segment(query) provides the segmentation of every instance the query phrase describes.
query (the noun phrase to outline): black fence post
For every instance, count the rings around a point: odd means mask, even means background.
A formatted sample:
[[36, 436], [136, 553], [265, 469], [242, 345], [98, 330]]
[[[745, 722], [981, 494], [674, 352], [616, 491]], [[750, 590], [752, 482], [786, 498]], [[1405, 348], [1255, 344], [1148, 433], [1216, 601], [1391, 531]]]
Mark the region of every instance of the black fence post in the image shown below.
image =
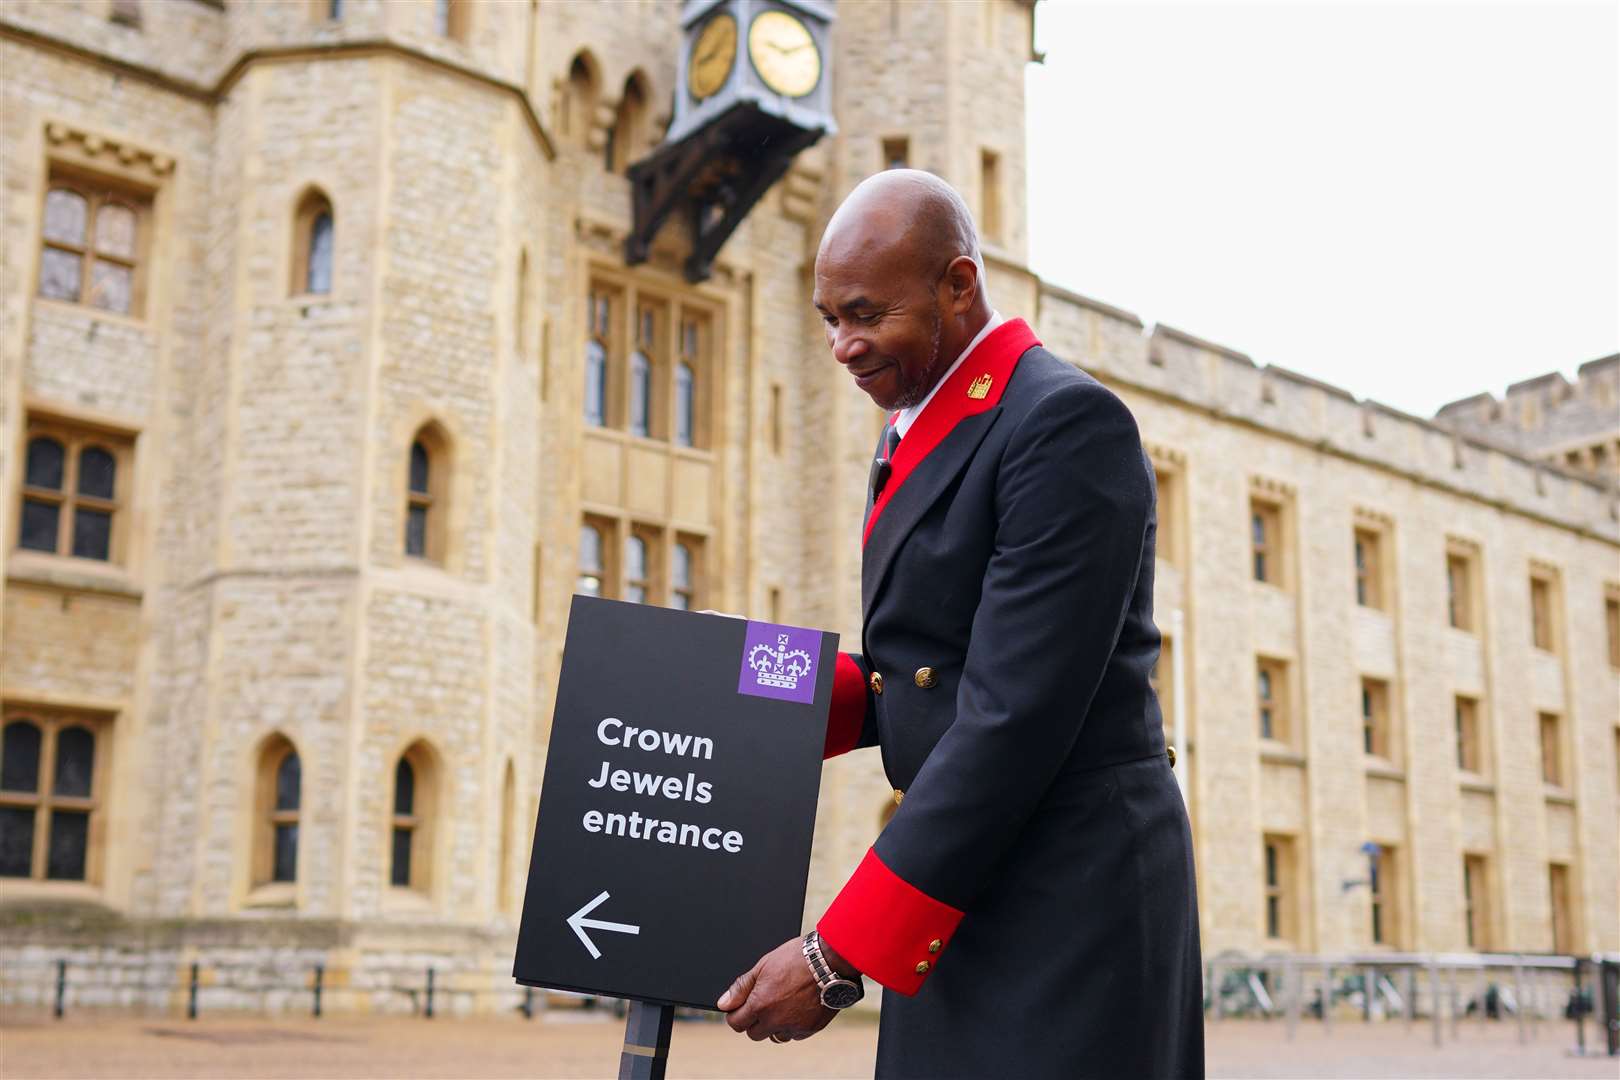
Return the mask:
[[1612, 1057], [1620, 1055], [1620, 961], [1604, 958], [1599, 969], [1607, 1054]]
[[53, 1015], [57, 1019], [63, 1018], [64, 1012], [66, 981], [66, 970], [67, 964], [66, 960], [58, 960], [57, 967]]
[[187, 1018], [194, 1021], [197, 1017], [199, 975], [199, 964], [195, 961], [190, 966], [187, 1014]]
[[526, 1019], [532, 1019], [534, 1014], [533, 1001], [533, 987], [525, 986], [524, 989], [521, 1011]]
[[1584, 1056], [1586, 1048], [1585, 1042], [1583, 1001], [1584, 993], [1583, 975], [1584, 971], [1584, 960], [1575, 956], [1573, 969], [1574, 983], [1571, 999], [1566, 1011], [1566, 1016], [1573, 1019], [1576, 1025], [1576, 1052], [1578, 1056]]
[[324, 974], [324, 964], [316, 964], [314, 970], [313, 1001], [313, 1017], [319, 1019], [322, 1015], [322, 997]]
[[633, 1000], [629, 1002], [625, 1036], [618, 1075], [620, 1080], [665, 1080], [674, 1016], [674, 1007]]
[[430, 966], [426, 972], [425, 1018], [431, 1019], [434, 1015], [434, 969]]

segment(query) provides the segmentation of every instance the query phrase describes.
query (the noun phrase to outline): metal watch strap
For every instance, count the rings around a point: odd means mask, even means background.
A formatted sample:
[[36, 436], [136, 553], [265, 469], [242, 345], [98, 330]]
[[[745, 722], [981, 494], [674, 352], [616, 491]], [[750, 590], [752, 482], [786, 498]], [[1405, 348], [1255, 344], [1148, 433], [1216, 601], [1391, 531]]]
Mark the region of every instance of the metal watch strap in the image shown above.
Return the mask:
[[852, 988], [856, 997], [847, 1004], [852, 1004], [863, 996], [860, 983], [845, 979], [832, 969], [826, 960], [820, 944], [819, 931], [813, 930], [805, 935], [801, 949], [826, 1005], [826, 991], [834, 985], [841, 984]]

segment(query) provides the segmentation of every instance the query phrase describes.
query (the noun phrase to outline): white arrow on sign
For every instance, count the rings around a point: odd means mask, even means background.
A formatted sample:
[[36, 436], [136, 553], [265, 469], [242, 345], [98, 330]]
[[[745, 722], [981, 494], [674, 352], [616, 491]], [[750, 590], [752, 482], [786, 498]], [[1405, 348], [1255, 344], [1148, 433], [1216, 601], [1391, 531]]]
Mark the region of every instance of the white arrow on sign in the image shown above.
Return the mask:
[[568, 918], [567, 923], [576, 934], [593, 959], [599, 959], [602, 954], [591, 939], [585, 932], [586, 928], [633, 934], [639, 934], [640, 926], [585, 918], [611, 896], [607, 891], [603, 891]]

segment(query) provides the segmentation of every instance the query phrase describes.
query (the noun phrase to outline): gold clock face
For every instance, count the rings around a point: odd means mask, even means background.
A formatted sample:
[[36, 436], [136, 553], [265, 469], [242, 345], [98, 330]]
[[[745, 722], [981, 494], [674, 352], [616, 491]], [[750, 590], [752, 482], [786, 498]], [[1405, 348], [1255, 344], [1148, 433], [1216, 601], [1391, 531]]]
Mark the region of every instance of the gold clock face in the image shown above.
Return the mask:
[[799, 19], [782, 10], [769, 10], [760, 14], [752, 21], [748, 36], [749, 54], [754, 66], [767, 86], [778, 94], [789, 97], [803, 97], [816, 88], [821, 74], [821, 57], [810, 31]]
[[688, 87], [693, 98], [700, 101], [716, 93], [724, 84], [732, 69], [737, 51], [738, 34], [736, 20], [729, 13], [721, 13], [709, 21], [698, 34], [688, 64]]

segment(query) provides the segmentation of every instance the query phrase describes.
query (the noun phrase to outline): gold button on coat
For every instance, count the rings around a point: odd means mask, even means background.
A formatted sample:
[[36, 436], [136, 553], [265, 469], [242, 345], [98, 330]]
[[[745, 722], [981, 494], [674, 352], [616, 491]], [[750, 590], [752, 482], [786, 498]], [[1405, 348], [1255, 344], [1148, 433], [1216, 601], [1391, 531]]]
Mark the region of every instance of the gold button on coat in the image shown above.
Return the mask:
[[930, 942], [928, 949], [931, 954], [936, 954], [940, 952], [942, 948], [942, 941], [939, 939], [935, 939]]
[[925, 974], [930, 970], [930, 965], [928, 961], [923, 961], [918, 963], [915, 969], [916, 973], [921, 974]]
[[915, 685], [920, 688], [927, 689], [933, 687], [937, 682], [934, 670], [930, 667], [925, 666], [920, 668], [915, 672], [914, 679]]
[[883, 678], [880, 672], [874, 671], [870, 674], [869, 681], [869, 685], [871, 690], [874, 694], [881, 695], [883, 691]]
[[1169, 763], [1172, 768], [1175, 766], [1177, 757], [1175, 747], [1172, 745], [1167, 746], [1167, 756]]
[[894, 789], [893, 794], [893, 798], [896, 805], [898, 806], [903, 802], [904, 792], [899, 789]]

